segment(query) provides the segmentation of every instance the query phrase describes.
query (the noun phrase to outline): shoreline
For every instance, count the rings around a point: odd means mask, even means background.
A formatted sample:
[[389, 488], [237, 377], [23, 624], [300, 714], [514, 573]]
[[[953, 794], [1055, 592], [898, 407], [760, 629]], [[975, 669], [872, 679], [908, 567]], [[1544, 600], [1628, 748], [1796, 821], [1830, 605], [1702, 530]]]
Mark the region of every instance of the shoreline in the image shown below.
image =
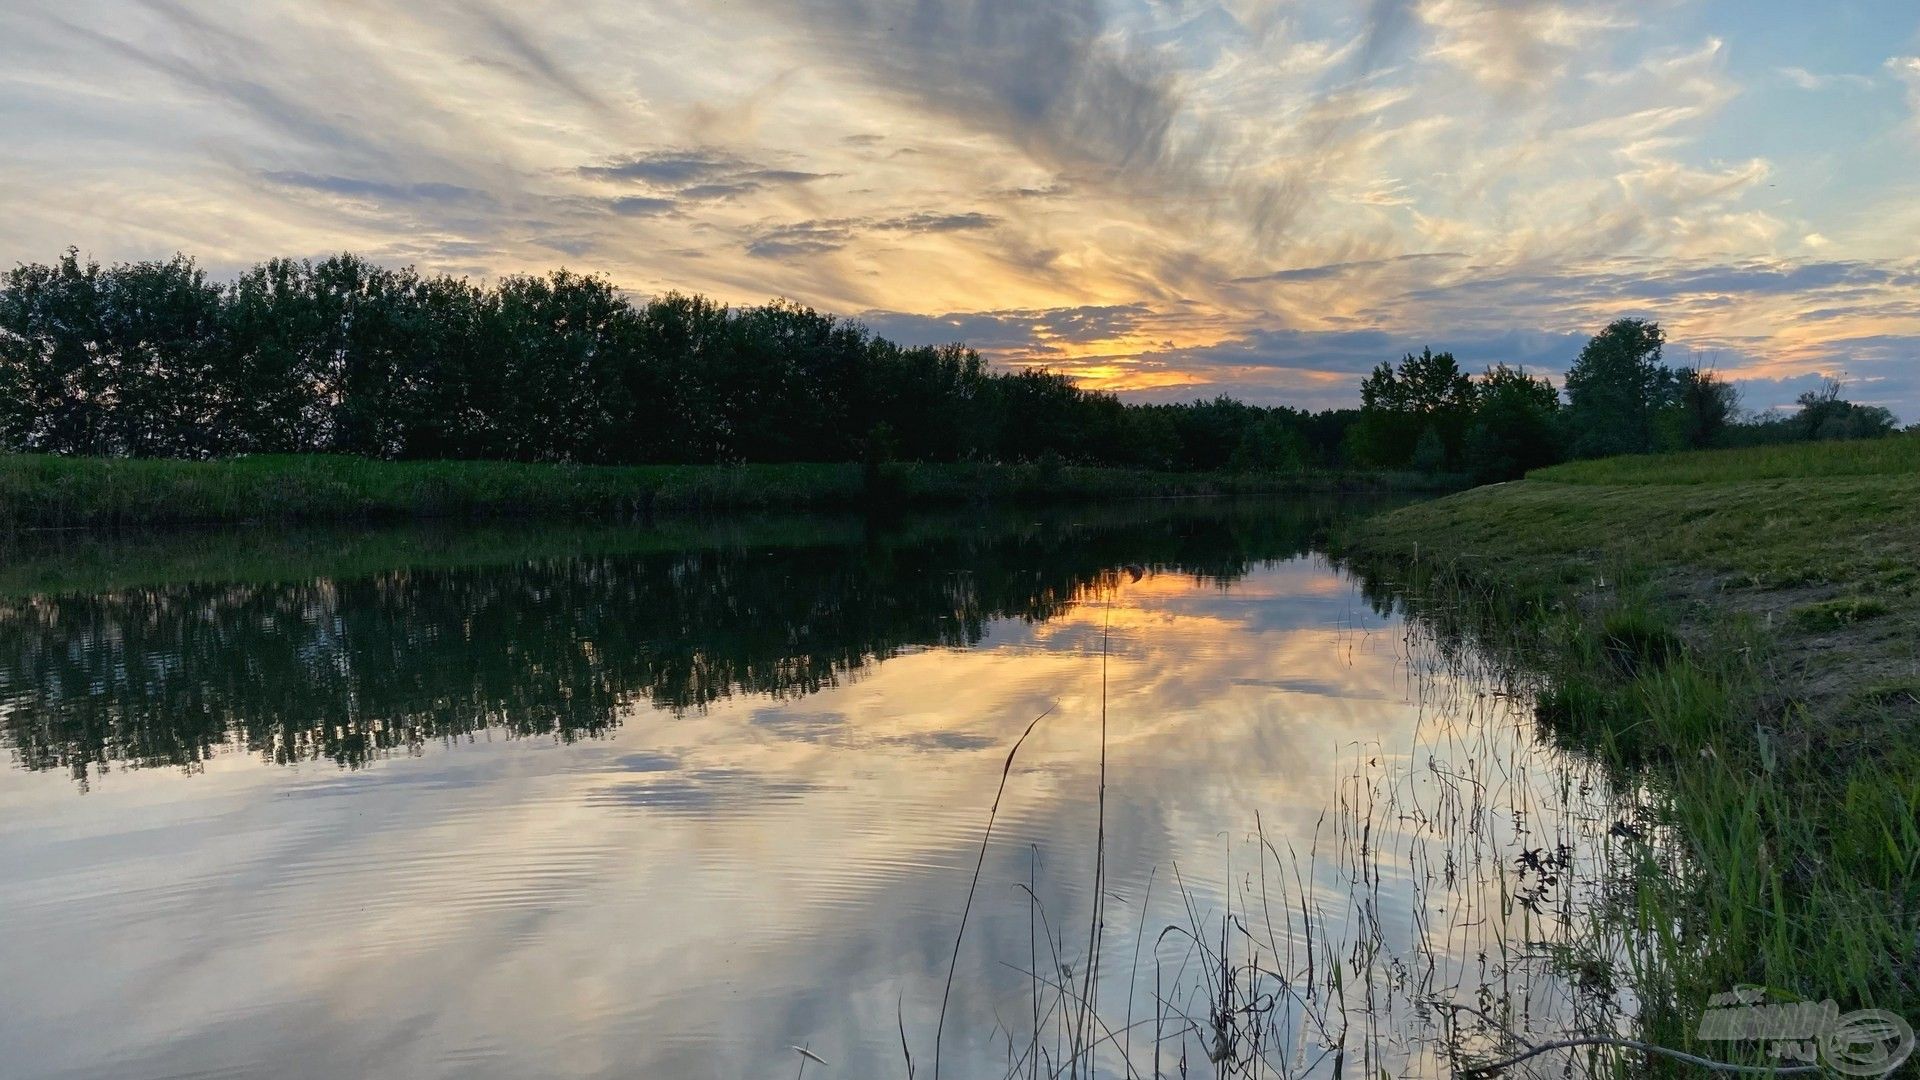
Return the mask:
[[1374, 517], [1338, 544], [1340, 556], [1380, 598], [1502, 659], [1517, 689], [1532, 696], [1541, 734], [1598, 760], [1619, 791], [1638, 792], [1654, 823], [1646, 836], [1616, 836], [1636, 865], [1619, 883], [1619, 908], [1596, 917], [1596, 956], [1617, 949], [1642, 1000], [1641, 1037], [1664, 1047], [1714, 1052], [1695, 1036], [1710, 995], [1746, 983], [1765, 987], [1779, 1000], [1823, 1000], [1920, 1016], [1920, 669], [1915, 662], [1920, 610], [1920, 437], [1868, 447], [1843, 443], [1582, 462], [1537, 471], [1524, 480], [1403, 507]]

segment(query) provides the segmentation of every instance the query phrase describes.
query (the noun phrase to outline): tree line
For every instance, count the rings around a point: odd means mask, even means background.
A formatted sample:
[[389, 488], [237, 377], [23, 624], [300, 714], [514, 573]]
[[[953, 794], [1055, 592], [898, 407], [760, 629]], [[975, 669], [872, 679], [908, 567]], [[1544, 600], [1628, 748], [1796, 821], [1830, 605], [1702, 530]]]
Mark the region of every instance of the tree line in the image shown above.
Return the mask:
[[1128, 404], [1044, 369], [995, 371], [966, 346], [902, 347], [852, 322], [785, 301], [737, 308], [678, 292], [636, 303], [603, 278], [566, 272], [509, 276], [492, 285], [380, 266], [349, 254], [316, 261], [272, 260], [218, 283], [187, 257], [102, 267], [70, 250], [53, 264], [20, 264], [0, 281], [0, 450], [103, 456], [206, 458], [262, 453], [343, 453], [385, 459], [483, 459], [613, 464], [911, 460], [1062, 461], [1152, 469], [1266, 471], [1343, 467], [1458, 472], [1499, 479], [1566, 457], [1797, 438], [1856, 437], [1892, 430], [1890, 414], [1840, 400], [1837, 386], [1807, 398], [1798, 417], [1742, 422], [1732, 388], [1710, 372], [1664, 367], [1660, 327], [1632, 318], [1616, 322], [1587, 344], [1560, 392], [1546, 380], [1501, 364], [1470, 377], [1449, 353], [1426, 352], [1378, 368], [1361, 383], [1362, 408], [1318, 411], [1254, 406], [1224, 397], [1181, 404]]
[[1879, 437], [1896, 431], [1896, 419], [1887, 409], [1844, 401], [1840, 382], [1831, 380], [1799, 397], [1796, 413], [1743, 415], [1736, 387], [1712, 371], [1691, 367], [1670, 368], [1662, 362], [1666, 335], [1657, 323], [1635, 318], [1616, 320], [1587, 342], [1565, 376], [1563, 393], [1549, 379], [1500, 363], [1471, 377], [1450, 353], [1427, 351], [1376, 367], [1361, 383], [1362, 407], [1348, 444], [1353, 460], [1372, 467], [1461, 472], [1483, 481], [1515, 478], [1528, 470], [1568, 459], [1798, 441]]
[[1271, 469], [1337, 464], [1349, 413], [1254, 407], [1226, 399], [1178, 405], [1128, 405], [1045, 370], [995, 371], [966, 346], [902, 347], [850, 322], [786, 301], [738, 308], [679, 293], [634, 303], [603, 278], [558, 271], [544, 276], [508, 276], [492, 286], [376, 265], [349, 254], [318, 261], [273, 260], [220, 284], [185, 257], [103, 267], [70, 251], [54, 265], [20, 265], [0, 283], [0, 449], [80, 455], [203, 458], [255, 453], [325, 452], [389, 459], [456, 458], [615, 464], [1044, 459], [1170, 470]]

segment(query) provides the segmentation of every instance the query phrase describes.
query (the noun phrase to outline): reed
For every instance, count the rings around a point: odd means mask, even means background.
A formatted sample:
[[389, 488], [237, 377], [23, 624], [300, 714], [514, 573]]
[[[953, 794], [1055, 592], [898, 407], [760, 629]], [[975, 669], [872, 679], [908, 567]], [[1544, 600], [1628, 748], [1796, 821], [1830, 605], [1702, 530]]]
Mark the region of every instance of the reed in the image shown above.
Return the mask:
[[[1303, 858], [1254, 819], [1260, 867], [1212, 908], [1172, 866], [1183, 916], [1137, 931], [1154, 944], [1119, 979], [1152, 1003], [1151, 1019], [1102, 1016], [1093, 979], [1050, 978], [1038, 967], [1060, 944], [1050, 928], [1030, 956], [1031, 1031], [1008, 1036], [1009, 1076], [1276, 1077], [1447, 1073], [1616, 1076], [1813, 1073], [1822, 1066], [1777, 1061], [1763, 1044], [1703, 1040], [1698, 1026], [1712, 994], [1758, 985], [1773, 1002], [1823, 1002], [1920, 1018], [1920, 693], [1911, 673], [1920, 555], [1920, 482], [1900, 470], [1904, 447], [1858, 461], [1843, 444], [1593, 465], [1387, 512], [1333, 541], [1373, 604], [1405, 615], [1409, 697], [1436, 721], [1419, 729], [1434, 753], [1394, 763], [1362, 746]], [[1406, 924], [1387, 905], [1388, 876], [1411, 887]], [[1104, 852], [1096, 859], [1092, 946], [1097, 947]], [[1150, 1047], [1131, 1037], [1151, 1023]]]
[[[1872, 1007], [1920, 1017], [1920, 755], [1914, 748], [1920, 698], [1901, 693], [1920, 606], [1905, 568], [1888, 566], [1888, 555], [1920, 555], [1920, 500], [1910, 476], [1874, 472], [1900, 460], [1898, 454], [1853, 458], [1844, 444], [1589, 463], [1548, 470], [1522, 483], [1389, 513], [1347, 539], [1344, 550], [1384, 603], [1398, 603], [1462, 647], [1488, 651], [1532, 678], [1539, 720], [1552, 739], [1599, 762], [1617, 788], [1641, 790], [1664, 845], [1623, 891], [1619, 928], [1642, 935], [1631, 974], [1640, 991], [1634, 1034], [1658, 1046], [1707, 1054], [1718, 1048], [1692, 1045], [1700, 1014], [1711, 995], [1743, 985], [1763, 986], [1778, 1000], [1835, 1000], [1842, 1011]], [[1647, 1070], [1688, 1072], [1684, 1061], [1662, 1058]]]

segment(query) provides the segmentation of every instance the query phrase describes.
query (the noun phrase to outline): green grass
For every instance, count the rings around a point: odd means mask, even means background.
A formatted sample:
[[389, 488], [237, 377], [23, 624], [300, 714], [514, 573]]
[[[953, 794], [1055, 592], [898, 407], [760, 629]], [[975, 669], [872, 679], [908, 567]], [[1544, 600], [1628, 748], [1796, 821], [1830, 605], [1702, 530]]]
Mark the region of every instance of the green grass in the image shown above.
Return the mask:
[[1803, 605], [1792, 610], [1790, 614], [1794, 622], [1805, 629], [1817, 631], [1837, 629], [1856, 622], [1886, 615], [1890, 609], [1884, 602], [1872, 597], [1840, 597], [1839, 598]]
[[1450, 480], [1409, 475], [1308, 473], [1230, 475], [1152, 472], [1043, 464], [887, 464], [871, 479], [859, 464], [616, 467], [455, 461], [384, 462], [341, 456], [256, 456], [216, 462], [71, 458], [41, 455], [0, 455], [0, 528], [136, 526], [222, 522], [349, 521], [446, 518], [539, 517], [631, 518], [656, 511], [848, 508], [875, 502], [924, 505], [1240, 494], [1301, 491], [1408, 490], [1445, 486]]
[[1606, 762], [1620, 789], [1650, 797], [1675, 840], [1626, 883], [1612, 929], [1642, 945], [1634, 960], [1646, 1039], [1724, 1057], [1727, 1046], [1692, 1046], [1692, 1029], [1709, 994], [1751, 982], [1786, 998], [1835, 999], [1843, 1010], [1871, 1006], [1920, 1017], [1920, 623], [1920, 439], [1906, 438], [1581, 462], [1540, 471], [1521, 481], [1407, 506], [1373, 518], [1342, 542], [1345, 557], [1421, 617], [1455, 629], [1546, 678], [1537, 715], [1552, 737]]
[[1572, 462], [1536, 471], [1531, 478], [1552, 482], [1606, 485], [1629, 484], [1710, 484], [1773, 479], [1802, 480], [1814, 477], [1890, 476], [1920, 472], [1920, 435], [1906, 434], [1886, 438], [1845, 442], [1799, 443], [1721, 450], [1618, 457]]
[[[1479, 560], [1502, 577], [1582, 580], [1604, 574], [1609, 565], [1621, 563], [1715, 576], [1723, 586], [1770, 587], [1848, 585], [1890, 589], [1910, 598], [1920, 581], [1915, 559], [1920, 550], [1920, 468], [1893, 468], [1900, 455], [1885, 445], [1920, 441], [1904, 437], [1873, 442], [1811, 444], [1794, 449], [1807, 467], [1802, 476], [1771, 475], [1783, 458], [1770, 452], [1743, 466], [1753, 452], [1741, 450], [1582, 462], [1536, 472], [1523, 481], [1481, 488], [1375, 520], [1369, 546], [1384, 551], [1440, 542], [1449, 554]], [[1867, 455], [1867, 464], [1850, 463], [1854, 454]], [[1728, 479], [1701, 480], [1718, 472]]]

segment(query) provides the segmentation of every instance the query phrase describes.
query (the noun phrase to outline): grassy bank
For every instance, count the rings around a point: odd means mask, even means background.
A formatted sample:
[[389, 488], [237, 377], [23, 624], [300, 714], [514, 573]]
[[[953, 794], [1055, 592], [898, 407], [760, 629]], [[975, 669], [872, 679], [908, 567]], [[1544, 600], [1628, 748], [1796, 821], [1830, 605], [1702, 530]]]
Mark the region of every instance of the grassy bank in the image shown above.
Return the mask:
[[[1619, 974], [1642, 994], [1644, 1036], [1660, 1045], [1758, 1062], [1753, 1044], [1699, 1043], [1693, 1035], [1709, 995], [1747, 983], [1766, 987], [1776, 1000], [1836, 1000], [1843, 1011], [1872, 1006], [1920, 1018], [1920, 534], [1920, 438], [1834, 443], [1582, 462], [1380, 515], [1344, 543], [1344, 553], [1379, 589], [1405, 602], [1415, 614], [1512, 656], [1516, 671], [1534, 672], [1542, 726], [1610, 764], [1621, 788], [1646, 798], [1658, 824], [1621, 842], [1642, 847], [1642, 871], [1621, 886], [1616, 908], [1602, 913], [1609, 932], [1634, 943]], [[1670, 1066], [1633, 1060], [1622, 1071]]]
[[857, 464], [611, 467], [456, 461], [383, 462], [342, 456], [260, 456], [213, 462], [76, 458], [39, 455], [0, 455], [0, 528], [136, 526], [224, 522], [346, 521], [518, 517], [630, 518], [660, 511], [835, 509], [879, 503], [919, 506], [1294, 492], [1382, 492], [1446, 488], [1452, 479], [1406, 474], [1285, 473], [1281, 474], [1170, 473], [1045, 464], [890, 463], [873, 473]]

